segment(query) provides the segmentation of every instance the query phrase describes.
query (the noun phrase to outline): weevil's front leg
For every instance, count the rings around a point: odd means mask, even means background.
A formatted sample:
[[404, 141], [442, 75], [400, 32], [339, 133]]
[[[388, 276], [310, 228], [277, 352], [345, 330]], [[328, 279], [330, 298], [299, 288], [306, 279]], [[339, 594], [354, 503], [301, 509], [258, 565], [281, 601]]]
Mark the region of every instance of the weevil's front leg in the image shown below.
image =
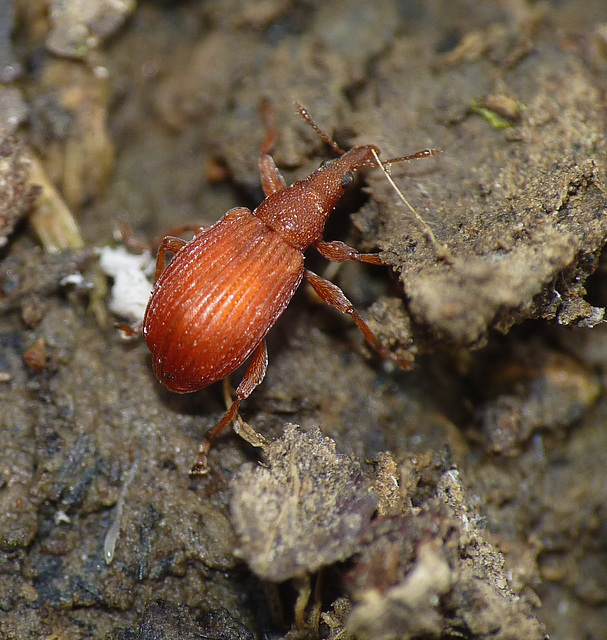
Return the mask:
[[190, 472], [196, 475], [204, 474], [208, 471], [207, 456], [208, 452], [213, 441], [217, 439], [235, 416], [242, 401], [247, 398], [262, 381], [266, 373], [268, 361], [267, 347], [264, 340], [256, 349], [242, 381], [236, 389], [236, 398], [218, 423], [207, 435], [205, 439], [200, 445], [197, 458], [195, 463]]
[[362, 318], [356, 311], [341, 289], [329, 281], [322, 278], [309, 270], [305, 270], [305, 276], [319, 297], [325, 302], [343, 313], [350, 315], [354, 320], [366, 339], [381, 356], [391, 360], [403, 369], [408, 370], [412, 368], [413, 364], [413, 359], [408, 353], [401, 356], [393, 353], [382, 345]]
[[347, 245], [340, 241], [330, 241], [318, 240], [313, 245], [323, 257], [337, 263], [342, 263], [348, 261], [358, 261], [378, 265], [384, 264], [379, 254], [371, 254], [360, 253]]
[[274, 107], [269, 103], [262, 103], [261, 110], [262, 116], [266, 130], [266, 135], [262, 143], [259, 161], [259, 166], [263, 190], [266, 197], [283, 190], [288, 187], [283, 177], [270, 154], [276, 143], [279, 137], [279, 132], [276, 123], [276, 115]]

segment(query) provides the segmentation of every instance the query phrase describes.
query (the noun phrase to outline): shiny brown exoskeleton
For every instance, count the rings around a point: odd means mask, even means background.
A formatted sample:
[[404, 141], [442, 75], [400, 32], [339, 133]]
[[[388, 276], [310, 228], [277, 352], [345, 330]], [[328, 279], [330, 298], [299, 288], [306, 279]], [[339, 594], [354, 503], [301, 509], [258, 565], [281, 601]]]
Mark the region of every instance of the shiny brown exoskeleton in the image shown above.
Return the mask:
[[[314, 124], [306, 110], [298, 104], [299, 113], [341, 156], [325, 163], [307, 178], [288, 187], [269, 153], [277, 138], [276, 129], [270, 129], [262, 145], [259, 163], [265, 199], [254, 212], [240, 207], [231, 210], [210, 228], [202, 229], [189, 243], [171, 235], [164, 239], [158, 251], [155, 285], [144, 316], [143, 334], [152, 354], [156, 376], [171, 390], [180, 393], [196, 391], [226, 377], [252, 356], [248, 369], [236, 392], [236, 399], [202, 444], [193, 473], [205, 473], [208, 447], [233, 419], [240, 404], [263, 381], [267, 366], [266, 335], [283, 312], [305, 276], [321, 299], [354, 319], [368, 341], [381, 355], [394, 361], [405, 370], [412, 367], [410, 355], [398, 356], [383, 347], [337, 286], [304, 268], [304, 251], [312, 245], [327, 259], [337, 262], [353, 260], [382, 265], [378, 254], [362, 254], [339, 241], [323, 241], [321, 237], [328, 217], [360, 167], [379, 165], [379, 149], [373, 145], [363, 146], [344, 152]], [[382, 164], [434, 155], [435, 150], [424, 150], [412, 155], [387, 161]], [[175, 254], [165, 270], [165, 255], [167, 251]]]

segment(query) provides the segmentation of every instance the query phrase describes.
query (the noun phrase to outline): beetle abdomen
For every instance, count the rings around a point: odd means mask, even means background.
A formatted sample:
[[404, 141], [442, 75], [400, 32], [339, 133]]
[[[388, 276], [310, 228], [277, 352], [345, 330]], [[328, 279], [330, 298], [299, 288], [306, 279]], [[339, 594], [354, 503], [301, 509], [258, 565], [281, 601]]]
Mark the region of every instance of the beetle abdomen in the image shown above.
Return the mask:
[[199, 235], [178, 251], [156, 283], [146, 311], [143, 331], [145, 339], [152, 353], [156, 375], [170, 390], [183, 393], [197, 390], [224, 378], [241, 365], [265, 336], [289, 303], [303, 276], [303, 253], [288, 244], [247, 209], [238, 208], [230, 211], [217, 223]]

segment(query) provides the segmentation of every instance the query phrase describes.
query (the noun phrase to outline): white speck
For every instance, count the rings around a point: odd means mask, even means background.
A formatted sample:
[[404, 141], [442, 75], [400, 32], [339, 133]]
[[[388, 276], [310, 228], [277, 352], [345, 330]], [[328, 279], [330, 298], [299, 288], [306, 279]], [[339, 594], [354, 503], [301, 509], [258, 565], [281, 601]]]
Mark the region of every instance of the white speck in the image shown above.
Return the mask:
[[131, 321], [141, 322], [153, 287], [147, 276], [153, 269], [153, 261], [149, 252], [138, 255], [130, 253], [121, 246], [116, 248], [104, 247], [99, 250], [99, 261], [100, 267], [105, 274], [114, 278], [109, 307], [112, 312]]
[[61, 279], [60, 284], [62, 286], [72, 285], [78, 288], [90, 288], [94, 285], [86, 280], [81, 273], [75, 273], [67, 276]]
[[54, 518], [55, 524], [66, 523], [70, 524], [71, 520], [67, 515], [63, 510], [60, 509], [55, 512]]

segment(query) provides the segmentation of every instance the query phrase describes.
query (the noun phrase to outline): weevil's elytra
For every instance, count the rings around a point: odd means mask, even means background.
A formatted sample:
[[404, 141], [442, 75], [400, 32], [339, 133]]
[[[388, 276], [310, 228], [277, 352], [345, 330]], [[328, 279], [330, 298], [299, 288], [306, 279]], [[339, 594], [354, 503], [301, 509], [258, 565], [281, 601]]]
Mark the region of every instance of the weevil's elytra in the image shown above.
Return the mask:
[[[265, 199], [254, 212], [244, 208], [234, 208], [208, 229], [200, 230], [189, 243], [170, 235], [163, 240], [158, 253], [155, 285], [146, 310], [143, 325], [143, 334], [151, 351], [156, 375], [170, 390], [180, 393], [192, 392], [225, 378], [251, 357], [247, 371], [236, 391], [236, 399], [202, 444], [193, 473], [206, 472], [206, 457], [211, 441], [217, 438], [235, 415], [240, 404], [264, 378], [267, 365], [266, 335], [283, 312], [305, 276], [321, 299], [352, 317], [366, 338], [381, 355], [394, 361], [406, 370], [412, 367], [412, 358], [407, 354], [398, 357], [382, 346], [339, 288], [304, 268], [304, 251], [312, 245], [327, 259], [338, 262], [353, 260], [382, 265], [378, 254], [362, 254], [338, 241], [325, 242], [321, 238], [328, 216], [354, 178], [354, 172], [364, 166], [378, 166], [379, 149], [372, 145], [357, 147], [347, 152], [342, 151], [331, 138], [317, 127], [303, 107], [298, 106], [299, 113], [341, 156], [328, 161], [308, 177], [288, 187], [269, 153], [278, 137], [276, 129], [270, 125], [263, 143], [259, 163]], [[383, 164], [433, 155], [436, 151], [424, 150]], [[167, 251], [176, 254], [165, 269], [165, 255]]]
[[144, 327], [144, 336], [153, 355], [156, 375], [170, 390], [181, 393], [195, 391], [223, 379], [242, 364], [263, 339], [287, 305], [303, 278], [303, 254], [282, 240], [279, 234], [271, 230], [248, 209], [238, 208], [230, 211], [218, 222], [195, 238], [176, 254], [158, 280], [146, 312]]

